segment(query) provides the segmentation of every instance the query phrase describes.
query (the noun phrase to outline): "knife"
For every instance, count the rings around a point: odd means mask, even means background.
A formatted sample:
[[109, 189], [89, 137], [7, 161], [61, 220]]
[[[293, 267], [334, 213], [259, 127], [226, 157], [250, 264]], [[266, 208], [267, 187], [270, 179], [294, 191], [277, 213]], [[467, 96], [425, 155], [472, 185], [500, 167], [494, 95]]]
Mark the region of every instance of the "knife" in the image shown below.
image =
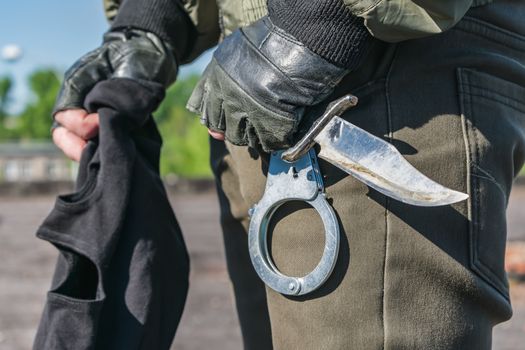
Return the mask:
[[307, 153], [316, 143], [320, 145], [320, 151], [318, 156], [336, 166], [374, 189], [387, 196], [408, 204], [419, 206], [439, 206], [451, 204], [467, 199], [469, 195], [443, 186], [424, 175], [407, 161], [394, 146], [380, 138], [375, 136], [340, 117], [346, 110], [357, 105], [358, 98], [349, 94], [330, 103], [324, 113], [297, 144], [282, 153], [282, 159], [288, 162], [294, 162]]

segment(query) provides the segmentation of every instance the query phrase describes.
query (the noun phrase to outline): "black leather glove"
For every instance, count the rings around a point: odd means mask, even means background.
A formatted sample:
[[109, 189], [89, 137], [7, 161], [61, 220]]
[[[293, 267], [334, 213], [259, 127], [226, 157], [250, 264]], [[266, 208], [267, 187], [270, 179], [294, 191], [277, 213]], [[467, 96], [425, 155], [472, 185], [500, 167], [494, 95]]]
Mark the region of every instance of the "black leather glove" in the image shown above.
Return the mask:
[[188, 102], [187, 108], [201, 115], [203, 124], [213, 131], [224, 132], [227, 140], [235, 145], [249, 145], [255, 148], [261, 147], [266, 152], [291, 146], [293, 142], [293, 135], [305, 112], [305, 107], [316, 105], [328, 96], [348, 71], [329, 62], [306, 47], [290, 35], [272, 24], [269, 18], [265, 17], [248, 27], [235, 31], [220, 44]]
[[82, 57], [67, 71], [55, 104], [53, 115], [60, 111], [75, 108], [83, 108], [85, 95], [100, 81], [112, 78], [123, 78], [138, 79], [160, 83], [166, 87], [175, 80], [177, 73], [177, 64], [173, 52], [164, 41], [152, 33], [137, 29], [126, 28], [126, 29], [112, 31], [105, 34], [103, 44], [98, 48]]

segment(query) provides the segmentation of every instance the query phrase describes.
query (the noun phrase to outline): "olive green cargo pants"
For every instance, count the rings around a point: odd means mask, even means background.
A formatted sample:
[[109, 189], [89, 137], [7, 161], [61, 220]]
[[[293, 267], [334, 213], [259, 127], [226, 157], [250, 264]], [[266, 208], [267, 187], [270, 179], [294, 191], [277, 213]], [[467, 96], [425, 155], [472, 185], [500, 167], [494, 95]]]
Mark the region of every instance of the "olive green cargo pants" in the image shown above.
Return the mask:
[[[415, 207], [387, 198], [322, 160], [320, 166], [325, 178], [326, 194], [341, 223], [341, 245], [337, 265], [327, 283], [313, 293], [302, 297], [284, 296], [264, 287], [252, 268], [247, 245], [248, 209], [260, 199], [264, 190], [268, 157], [247, 148], [212, 141], [212, 166], [217, 179], [228, 267], [233, 286], [246, 349], [456, 349], [490, 349], [492, 327], [511, 316], [508, 287], [503, 265], [506, 234], [505, 211], [513, 178], [522, 167], [525, 153], [525, 2], [516, 1], [500, 2], [474, 9], [453, 29], [437, 36], [395, 44], [379, 44], [374, 47], [364, 67], [343, 82], [332, 98], [351, 92], [360, 98], [359, 106], [345, 114], [345, 119], [394, 144], [416, 168], [445, 186], [469, 193], [469, 200], [449, 206], [430, 208]], [[270, 245], [275, 264], [284, 274], [300, 276], [310, 272], [320, 259], [324, 245], [323, 226], [314, 209], [298, 202], [281, 207], [272, 223]], [[323, 105], [311, 114], [318, 115]]]

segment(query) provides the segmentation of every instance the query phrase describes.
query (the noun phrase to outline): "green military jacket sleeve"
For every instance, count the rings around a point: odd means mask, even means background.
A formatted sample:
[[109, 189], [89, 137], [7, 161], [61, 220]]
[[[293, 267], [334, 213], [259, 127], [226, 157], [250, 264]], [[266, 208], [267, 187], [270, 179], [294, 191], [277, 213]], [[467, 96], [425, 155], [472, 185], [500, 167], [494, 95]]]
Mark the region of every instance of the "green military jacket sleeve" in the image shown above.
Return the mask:
[[[342, 0], [352, 13], [364, 19], [366, 27], [372, 35], [378, 39], [389, 42], [397, 42], [431, 35], [440, 33], [454, 26], [464, 15], [470, 7], [482, 5], [490, 2], [493, 0]], [[217, 43], [221, 30], [223, 35], [227, 35], [234, 29], [235, 25], [247, 25], [246, 20], [250, 19], [257, 20], [265, 11], [261, 7], [265, 5], [265, 0], [181, 0], [192, 22], [197, 29], [198, 37], [187, 60], [188, 61], [196, 57], [205, 50]], [[109, 20], [115, 17], [121, 0], [103, 0], [106, 13]]]
[[[207, 49], [217, 44], [220, 35], [219, 20], [219, 12], [216, 0], [182, 0], [181, 2], [196, 30], [197, 36], [193, 44], [190, 52], [186, 54], [185, 59], [183, 63], [190, 62]], [[122, 0], [103, 0], [105, 14], [110, 23], [115, 18]]]
[[470, 7], [482, 5], [490, 2], [493, 0], [344, 0], [345, 5], [356, 15], [364, 18], [366, 27], [374, 37], [387, 42], [396, 42], [440, 33], [454, 26], [464, 15]]

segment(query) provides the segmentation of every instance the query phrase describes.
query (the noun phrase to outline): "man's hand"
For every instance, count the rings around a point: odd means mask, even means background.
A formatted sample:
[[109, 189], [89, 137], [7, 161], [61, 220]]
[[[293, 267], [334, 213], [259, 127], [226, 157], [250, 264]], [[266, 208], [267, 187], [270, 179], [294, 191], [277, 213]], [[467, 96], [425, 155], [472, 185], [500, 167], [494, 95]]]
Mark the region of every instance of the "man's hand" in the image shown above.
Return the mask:
[[59, 112], [55, 115], [55, 121], [61, 125], [53, 129], [52, 134], [53, 141], [64, 153], [68, 157], [73, 160], [78, 162], [80, 160], [81, 154], [88, 140], [96, 136], [98, 132], [98, 124], [99, 126], [98, 114], [88, 114], [84, 109], [70, 109], [65, 111]]
[[69, 158], [78, 161], [82, 151], [88, 140], [98, 134], [98, 115], [89, 113], [83, 109], [84, 99], [91, 89], [100, 81], [112, 78], [123, 78], [152, 81], [160, 83], [166, 87], [175, 80], [177, 72], [177, 64], [173, 53], [166, 43], [154, 34], [140, 30], [126, 28], [128, 29], [108, 32], [105, 36], [102, 46], [87, 54], [81, 58], [67, 71], [54, 108], [54, 115], [55, 123], [52, 133], [54, 142]]
[[223, 132], [225, 139], [236, 145], [248, 145], [268, 151], [290, 147], [293, 142], [293, 136], [303, 116], [306, 107], [318, 104], [329, 95], [348, 71], [329, 62], [310, 50], [301, 43], [282, 30], [274, 26], [269, 18], [265, 17], [251, 25], [235, 32], [221, 43], [188, 102], [188, 108], [202, 116], [202, 121], [209, 129], [211, 136], [220, 139]]

